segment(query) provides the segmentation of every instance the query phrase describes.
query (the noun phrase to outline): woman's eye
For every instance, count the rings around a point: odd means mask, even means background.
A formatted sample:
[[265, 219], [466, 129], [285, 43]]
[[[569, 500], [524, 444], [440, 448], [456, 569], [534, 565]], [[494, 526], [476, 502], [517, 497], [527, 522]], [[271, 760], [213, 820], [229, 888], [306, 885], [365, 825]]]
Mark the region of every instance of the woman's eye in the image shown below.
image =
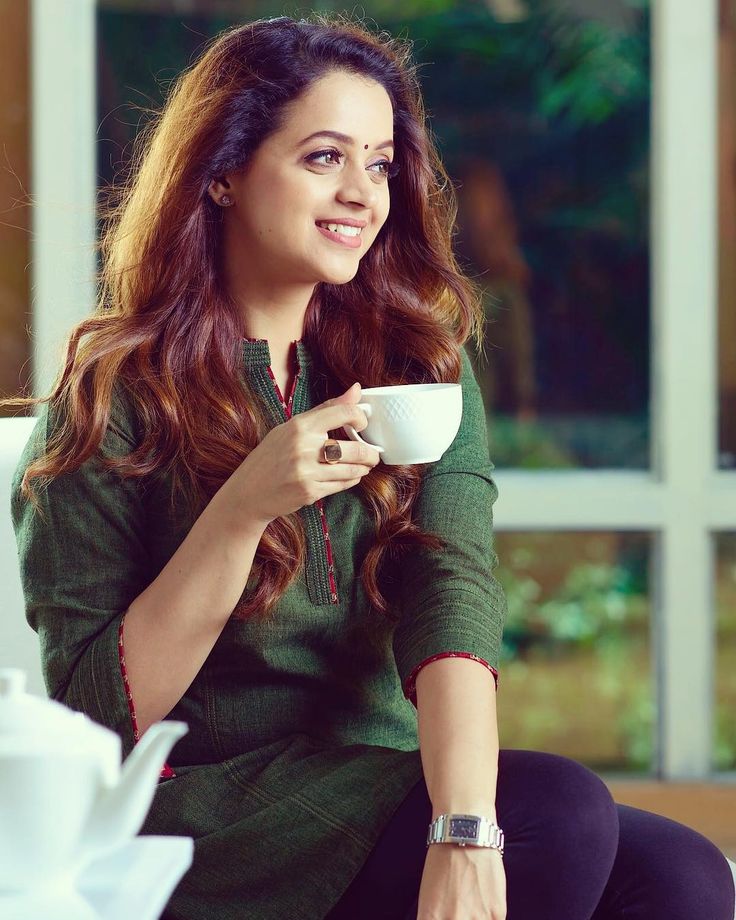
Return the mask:
[[388, 159], [383, 161], [379, 161], [373, 164], [370, 168], [379, 167], [378, 172], [384, 176], [388, 176], [391, 163]]
[[388, 178], [392, 178], [399, 172], [399, 164], [389, 160], [383, 160], [371, 165], [381, 167], [378, 171], [380, 174]]
[[[320, 165], [332, 165], [339, 162], [344, 156], [341, 151], [333, 148], [313, 152], [306, 157], [306, 161]], [[370, 165], [369, 169], [379, 175], [391, 178], [397, 174], [399, 170], [399, 164], [388, 160], [382, 160]], [[327, 161], [323, 160], [328, 157]]]
[[[318, 162], [319, 158], [326, 157], [331, 157], [342, 158], [342, 153], [335, 149], [326, 149], [310, 154], [305, 158], [310, 162]], [[318, 164], [321, 165], [330, 165], [328, 164]]]

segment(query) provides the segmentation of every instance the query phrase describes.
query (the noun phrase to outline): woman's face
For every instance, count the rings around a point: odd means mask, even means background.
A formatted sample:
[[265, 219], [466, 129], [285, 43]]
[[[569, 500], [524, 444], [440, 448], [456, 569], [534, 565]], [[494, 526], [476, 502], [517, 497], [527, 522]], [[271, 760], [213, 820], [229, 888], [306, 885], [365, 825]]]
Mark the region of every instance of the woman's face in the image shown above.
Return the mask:
[[[209, 192], [216, 201], [225, 192], [234, 200], [234, 205], [225, 209], [225, 245], [230, 273], [256, 282], [271, 279], [293, 284], [346, 283], [355, 276], [361, 258], [371, 246], [389, 213], [389, 164], [393, 159], [393, 111], [389, 95], [379, 83], [341, 71], [325, 75], [286, 108], [283, 126], [262, 143], [244, 170], [212, 184]], [[326, 224], [344, 224], [330, 231]]]

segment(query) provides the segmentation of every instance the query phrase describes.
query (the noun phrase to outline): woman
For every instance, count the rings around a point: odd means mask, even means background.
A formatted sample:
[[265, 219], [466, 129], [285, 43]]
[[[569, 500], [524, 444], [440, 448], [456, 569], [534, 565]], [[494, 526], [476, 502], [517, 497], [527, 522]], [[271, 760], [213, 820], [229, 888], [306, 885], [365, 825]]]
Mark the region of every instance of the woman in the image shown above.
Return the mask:
[[[455, 198], [427, 132], [408, 45], [338, 17], [254, 22], [221, 34], [177, 83], [161, 117], [142, 137], [128, 188], [107, 217], [99, 310], [72, 332], [63, 369], [16, 471], [12, 502], [29, 623], [39, 632], [48, 692], [120, 733], [126, 755], [149, 725], [165, 717], [187, 721], [190, 732], [172, 750], [143, 832], [194, 836], [195, 862], [174, 893], [165, 917], [192, 920], [360, 918], [647, 918], [733, 920], [733, 893], [727, 861], [708, 840], [680, 824], [613, 802], [603, 782], [588, 768], [558, 755], [498, 749], [494, 690], [506, 600], [494, 576], [491, 513], [496, 494], [486, 442], [484, 408], [464, 345], [472, 334], [480, 345], [481, 313], [477, 291], [458, 269], [451, 248]], [[437, 463], [401, 467], [378, 464], [378, 452], [345, 438], [344, 425], [365, 428], [359, 386], [419, 382], [461, 381], [464, 413], [456, 440]], [[492, 831], [491, 846], [426, 845], [429, 825], [444, 814], [476, 814]]]

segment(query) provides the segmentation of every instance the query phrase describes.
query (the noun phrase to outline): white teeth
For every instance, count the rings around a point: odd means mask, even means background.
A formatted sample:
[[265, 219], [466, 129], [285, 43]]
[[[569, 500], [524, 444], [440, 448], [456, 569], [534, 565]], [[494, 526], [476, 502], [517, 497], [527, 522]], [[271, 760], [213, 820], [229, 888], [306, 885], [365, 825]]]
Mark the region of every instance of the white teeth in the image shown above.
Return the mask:
[[325, 226], [330, 230], [348, 236], [359, 236], [362, 228], [351, 226], [333, 223], [317, 222], [321, 226]]

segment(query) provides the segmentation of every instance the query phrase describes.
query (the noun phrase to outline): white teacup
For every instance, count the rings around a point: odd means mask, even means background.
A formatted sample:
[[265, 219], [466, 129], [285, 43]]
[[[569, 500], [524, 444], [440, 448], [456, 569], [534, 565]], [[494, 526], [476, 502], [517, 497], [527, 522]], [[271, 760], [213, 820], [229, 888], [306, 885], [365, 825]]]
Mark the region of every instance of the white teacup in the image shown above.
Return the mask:
[[353, 440], [368, 444], [380, 452], [383, 463], [390, 465], [418, 464], [438, 461], [456, 437], [462, 417], [462, 388], [460, 383], [428, 383], [385, 386], [362, 389], [360, 407], [366, 414], [369, 422], [363, 432], [365, 439], [350, 425], [343, 426], [349, 437]]

